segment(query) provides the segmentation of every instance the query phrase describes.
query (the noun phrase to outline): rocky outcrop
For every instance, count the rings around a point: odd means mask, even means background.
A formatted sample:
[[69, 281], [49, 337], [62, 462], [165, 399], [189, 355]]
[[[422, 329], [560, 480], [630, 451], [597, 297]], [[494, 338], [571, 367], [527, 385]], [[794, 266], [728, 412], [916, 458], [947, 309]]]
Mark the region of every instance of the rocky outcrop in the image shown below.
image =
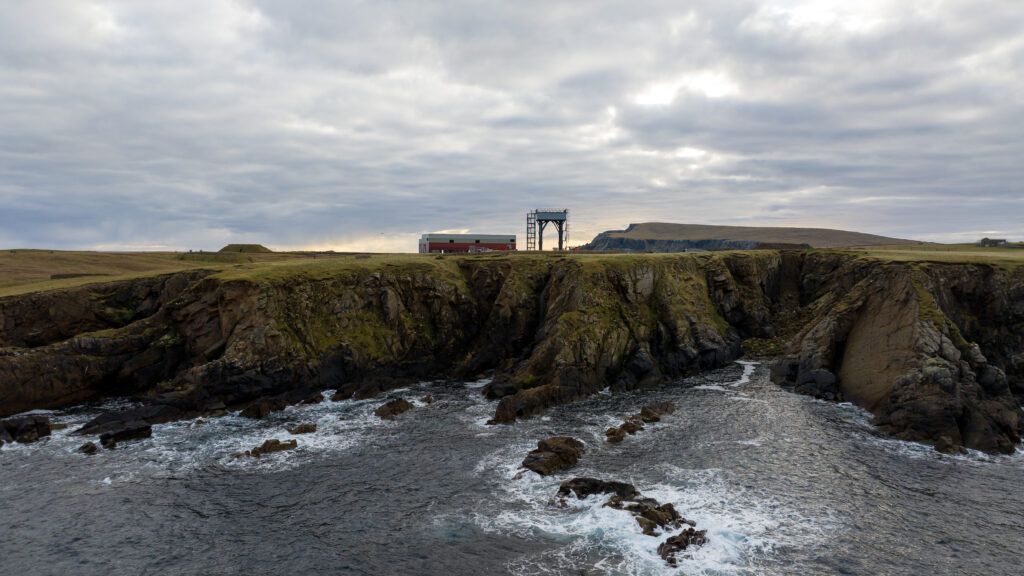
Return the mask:
[[669, 402], [659, 402], [642, 407], [639, 413], [626, 418], [620, 426], [608, 428], [605, 433], [606, 439], [609, 443], [618, 443], [625, 439], [627, 434], [632, 435], [644, 429], [644, 423], [650, 423], [659, 422], [662, 416], [675, 412], [675, 406]]
[[317, 431], [317, 427], [316, 423], [301, 423], [295, 426], [287, 428], [288, 434], [296, 435], [314, 433]]
[[283, 441], [276, 439], [268, 439], [261, 445], [252, 449], [242, 452], [234, 454], [233, 457], [237, 458], [246, 457], [252, 457], [259, 458], [265, 455], [278, 452], [295, 449], [298, 445], [295, 439]]
[[374, 414], [384, 420], [391, 420], [403, 413], [413, 408], [413, 405], [407, 400], [400, 398], [396, 398], [375, 409]]
[[0, 420], [0, 447], [5, 443], [15, 442], [22, 443], [30, 443], [51, 434], [51, 424], [48, 417], [41, 415], [26, 415], [18, 417]]
[[612, 494], [623, 499], [632, 499], [640, 494], [632, 484], [616, 481], [608, 481], [586, 477], [577, 477], [561, 483], [557, 492], [558, 498], [564, 498], [574, 494], [578, 499], [585, 499], [591, 495]]
[[679, 553], [684, 552], [691, 547], [701, 546], [707, 542], [707, 537], [706, 530], [698, 530], [692, 526], [688, 526], [678, 534], [670, 537], [658, 547], [657, 552], [669, 565], [674, 567], [678, 565], [678, 557]]
[[592, 495], [613, 494], [603, 505], [632, 514], [644, 535], [656, 536], [684, 528], [678, 534], [671, 536], [658, 547], [658, 554], [671, 565], [676, 567], [678, 560], [677, 555], [691, 547], [703, 545], [706, 541], [706, 531], [695, 529], [696, 523], [682, 517], [671, 503], [662, 504], [652, 498], [642, 497], [633, 485], [615, 481], [607, 481], [591, 478], [576, 478], [561, 483], [556, 496], [559, 505], [565, 507], [568, 495], [573, 494], [579, 499], [585, 499]]
[[989, 452], [1012, 452], [1020, 441], [1022, 425], [1018, 398], [1013, 393], [1022, 375], [1012, 359], [1024, 346], [1024, 278], [1020, 271], [1007, 271], [988, 266], [881, 264], [834, 260], [803, 271], [811, 318], [792, 339], [786, 355], [772, 365], [772, 379], [799, 392], [826, 399], [851, 401], [873, 412], [881, 430], [899, 438], [931, 443], [948, 452], [968, 447]]
[[157, 313], [163, 305], [182, 294], [193, 282], [209, 274], [209, 271], [197, 270], [117, 282], [108, 282], [61, 290], [38, 292], [11, 297], [0, 298], [0, 347], [32, 348], [62, 341], [84, 333], [122, 327]]
[[537, 448], [529, 453], [522, 463], [523, 467], [543, 476], [549, 475], [573, 467], [582, 456], [585, 450], [584, 444], [575, 438], [564, 436], [554, 436], [538, 442]]
[[[631, 390], [727, 364], [742, 354], [741, 342], [751, 339], [785, 349], [785, 359], [772, 368], [775, 379], [801, 393], [856, 402], [875, 413], [881, 428], [900, 437], [1005, 452], [1020, 438], [1018, 403], [1024, 394], [1024, 284], [1021, 271], [980, 265], [881, 262], [850, 253], [757, 251], [744, 253], [608, 256], [529, 255], [410, 259], [396, 263], [341, 256], [318, 263], [210, 274], [195, 272], [104, 285], [107, 296], [90, 287], [0, 299], [4, 317], [0, 351], [0, 416], [118, 395], [137, 398], [148, 412], [110, 416], [109, 427], [138, 420], [149, 424], [236, 409], [257, 417], [305, 399], [312, 390], [335, 389], [335, 399], [371, 397], [429, 376], [463, 378], [494, 371], [485, 395], [497, 401], [492, 422], [501, 425], [534, 415], [553, 405], [587, 397], [602, 389]], [[83, 313], [61, 327], [35, 333], [25, 325], [50, 321], [32, 310], [88, 298], [127, 311], [114, 323]]]

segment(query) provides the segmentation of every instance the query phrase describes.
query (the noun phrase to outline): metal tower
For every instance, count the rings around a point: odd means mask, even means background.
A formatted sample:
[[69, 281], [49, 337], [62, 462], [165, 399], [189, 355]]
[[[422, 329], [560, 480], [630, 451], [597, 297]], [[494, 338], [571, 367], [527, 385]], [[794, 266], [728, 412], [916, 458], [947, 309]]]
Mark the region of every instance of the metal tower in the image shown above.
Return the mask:
[[543, 236], [544, 230], [549, 223], [554, 224], [558, 234], [558, 250], [563, 251], [568, 241], [568, 209], [559, 210], [545, 209], [536, 209], [527, 213], [527, 250], [543, 251]]

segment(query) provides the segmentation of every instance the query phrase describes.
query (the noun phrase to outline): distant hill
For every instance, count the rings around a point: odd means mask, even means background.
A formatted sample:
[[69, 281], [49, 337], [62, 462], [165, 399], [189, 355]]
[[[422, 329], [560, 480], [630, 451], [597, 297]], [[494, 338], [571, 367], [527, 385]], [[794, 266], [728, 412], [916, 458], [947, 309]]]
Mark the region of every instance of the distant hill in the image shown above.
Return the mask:
[[903, 245], [919, 243], [915, 241], [841, 230], [810, 228], [721, 226], [693, 224], [653, 223], [632, 224], [625, 230], [603, 232], [580, 249], [599, 251], [639, 251], [672, 252], [694, 249], [712, 250], [727, 249], [781, 248], [829, 248], [859, 246]]
[[230, 252], [235, 253], [271, 253], [271, 250], [259, 244], [229, 244], [218, 251], [224, 253]]

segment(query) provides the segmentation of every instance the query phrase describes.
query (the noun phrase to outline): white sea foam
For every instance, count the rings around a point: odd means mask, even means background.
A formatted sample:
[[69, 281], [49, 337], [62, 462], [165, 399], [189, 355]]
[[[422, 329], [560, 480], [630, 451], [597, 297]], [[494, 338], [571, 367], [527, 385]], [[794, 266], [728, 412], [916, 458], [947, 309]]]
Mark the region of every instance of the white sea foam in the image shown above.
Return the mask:
[[[498, 483], [498, 495], [503, 501], [502, 510], [495, 514], [478, 514], [474, 521], [485, 530], [513, 534], [527, 538], [540, 536], [556, 545], [555, 549], [517, 559], [508, 567], [515, 574], [562, 574], [585, 567], [593, 574], [659, 575], [664, 574], [756, 574], [757, 559], [768, 556], [778, 544], [810, 545], [826, 531], [817, 519], [804, 518], [773, 501], [749, 494], [725, 481], [720, 470], [689, 470], [666, 464], [658, 465], [674, 480], [670, 483], [646, 485], [631, 479], [643, 494], [665, 503], [673, 503], [684, 517], [696, 521], [697, 528], [708, 531], [709, 543], [682, 556], [679, 569], [671, 568], [657, 553], [657, 548], [671, 533], [653, 537], [644, 535], [632, 515], [603, 506], [607, 497], [592, 497], [585, 500], [568, 499], [566, 509], [554, 505], [553, 497], [563, 477], [543, 477], [522, 471], [517, 460], [531, 445], [520, 443], [504, 447], [482, 459], [475, 469], [477, 473], [493, 475]], [[599, 475], [581, 468], [572, 475]]]
[[[92, 459], [94, 471], [102, 475], [100, 485], [112, 485], [155, 477], [172, 476], [205, 466], [219, 465], [229, 469], [277, 469], [292, 468], [324, 454], [346, 450], [366, 442], [375, 430], [400, 425], [374, 416], [373, 411], [382, 401], [378, 399], [327, 401], [316, 404], [290, 406], [261, 420], [244, 419], [237, 412], [214, 418], [205, 417], [153, 425], [151, 438], [121, 443], [114, 452], [103, 449]], [[46, 450], [68, 458], [88, 458], [76, 452], [79, 446], [88, 441], [96, 441], [95, 437], [73, 435], [73, 431], [102, 411], [95, 411], [53, 415], [53, 421], [68, 426], [32, 444], [5, 446], [2, 450], [12, 454]], [[258, 458], [235, 458], [235, 454], [254, 448], [271, 438], [282, 440], [296, 439], [298, 445], [296, 449], [271, 454]], [[302, 422], [316, 422], [317, 432], [292, 436], [286, 429]], [[129, 407], [122, 402], [105, 404], [103, 410]], [[328, 397], [332, 391], [328, 390], [324, 395]]]
[[756, 367], [759, 363], [752, 361], [746, 361], [740, 360], [740, 361], [735, 362], [743, 367], [743, 371], [739, 380], [731, 384], [731, 386], [741, 386], [750, 382]]

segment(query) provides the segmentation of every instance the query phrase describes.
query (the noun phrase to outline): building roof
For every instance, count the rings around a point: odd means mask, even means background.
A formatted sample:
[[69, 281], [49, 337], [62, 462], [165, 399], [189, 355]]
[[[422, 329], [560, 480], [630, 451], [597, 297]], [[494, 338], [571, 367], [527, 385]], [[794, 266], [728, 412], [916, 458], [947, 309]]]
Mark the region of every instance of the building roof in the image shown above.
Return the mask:
[[512, 243], [516, 242], [516, 234], [503, 235], [485, 234], [454, 234], [438, 233], [436, 234], [423, 234], [420, 239], [421, 242], [446, 242], [450, 241], [459, 242], [473, 242], [477, 240], [484, 243]]

